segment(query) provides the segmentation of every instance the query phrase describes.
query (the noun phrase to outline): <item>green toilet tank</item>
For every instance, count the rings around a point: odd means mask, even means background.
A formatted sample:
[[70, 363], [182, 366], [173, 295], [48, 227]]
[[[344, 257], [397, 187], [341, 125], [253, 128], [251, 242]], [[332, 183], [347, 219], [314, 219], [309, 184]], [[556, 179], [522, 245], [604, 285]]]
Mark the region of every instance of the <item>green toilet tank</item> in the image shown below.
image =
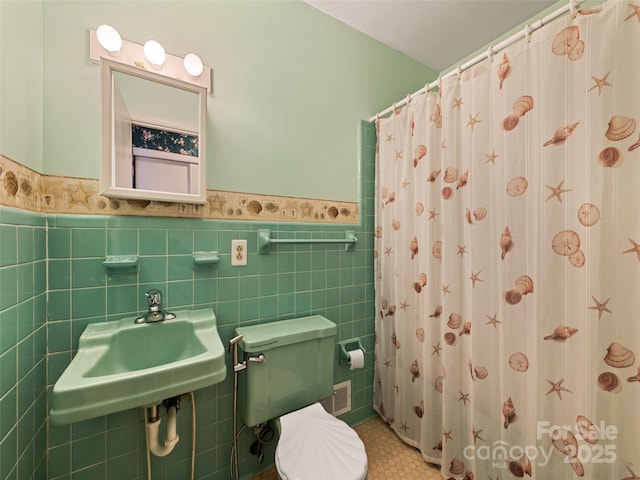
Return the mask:
[[[335, 342], [337, 326], [325, 317], [318, 315], [309, 316], [251, 326], [236, 328], [236, 335], [244, 335], [239, 345], [247, 362], [247, 368], [239, 373], [239, 408], [244, 421], [248, 426], [252, 427], [309, 405], [333, 394]], [[249, 361], [260, 356], [264, 355], [264, 362]]]

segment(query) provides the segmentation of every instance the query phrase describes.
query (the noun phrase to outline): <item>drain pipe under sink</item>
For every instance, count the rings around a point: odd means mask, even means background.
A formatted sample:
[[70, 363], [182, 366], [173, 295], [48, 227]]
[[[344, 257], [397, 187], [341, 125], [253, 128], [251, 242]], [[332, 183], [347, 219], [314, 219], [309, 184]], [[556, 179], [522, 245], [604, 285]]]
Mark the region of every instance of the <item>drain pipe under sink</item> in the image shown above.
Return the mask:
[[[147, 480], [151, 480], [152, 476], [151, 467], [151, 453], [162, 458], [172, 452], [179, 439], [177, 432], [177, 411], [180, 407], [180, 396], [166, 399], [163, 404], [167, 410], [167, 420], [166, 435], [164, 446], [160, 446], [158, 441], [160, 421], [157, 405], [150, 407], [151, 412], [148, 416], [148, 408], [144, 407], [144, 416], [146, 435], [146, 442]], [[195, 476], [196, 429], [195, 397], [193, 391], [187, 394], [191, 400], [192, 418], [192, 436], [191, 469], [190, 480], [194, 480]]]
[[167, 417], [166, 437], [163, 446], [160, 445], [158, 439], [161, 420], [158, 414], [158, 406], [151, 407], [151, 415], [149, 420], [146, 425], [148, 445], [150, 452], [159, 457], [167, 456], [172, 451], [179, 440], [179, 436], [177, 433], [177, 411], [179, 407], [179, 397], [174, 397], [166, 401]]

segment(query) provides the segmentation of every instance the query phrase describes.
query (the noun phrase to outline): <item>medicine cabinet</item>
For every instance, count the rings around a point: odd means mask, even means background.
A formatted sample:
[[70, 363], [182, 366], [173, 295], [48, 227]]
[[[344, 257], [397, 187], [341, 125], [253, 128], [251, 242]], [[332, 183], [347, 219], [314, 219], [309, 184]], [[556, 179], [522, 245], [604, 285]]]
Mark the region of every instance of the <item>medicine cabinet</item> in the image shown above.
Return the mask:
[[148, 70], [118, 63], [101, 58], [102, 115], [102, 143], [101, 194], [107, 197], [189, 203], [206, 203], [206, 108], [207, 92], [205, 88], [160, 75]]

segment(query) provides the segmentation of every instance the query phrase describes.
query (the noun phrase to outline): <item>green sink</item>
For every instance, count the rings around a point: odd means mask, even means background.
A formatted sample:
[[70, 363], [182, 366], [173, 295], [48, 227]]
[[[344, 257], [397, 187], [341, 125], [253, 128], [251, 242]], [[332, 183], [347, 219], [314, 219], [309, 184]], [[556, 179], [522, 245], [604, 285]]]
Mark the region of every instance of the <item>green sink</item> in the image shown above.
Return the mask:
[[50, 420], [55, 425], [67, 424], [137, 407], [143, 407], [159, 404], [165, 399], [221, 382], [226, 376], [225, 351], [216, 328], [216, 318], [212, 309], [176, 311], [176, 318], [155, 323], [134, 324], [134, 316], [115, 322], [89, 324], [81, 335], [77, 353], [54, 386], [51, 399]]

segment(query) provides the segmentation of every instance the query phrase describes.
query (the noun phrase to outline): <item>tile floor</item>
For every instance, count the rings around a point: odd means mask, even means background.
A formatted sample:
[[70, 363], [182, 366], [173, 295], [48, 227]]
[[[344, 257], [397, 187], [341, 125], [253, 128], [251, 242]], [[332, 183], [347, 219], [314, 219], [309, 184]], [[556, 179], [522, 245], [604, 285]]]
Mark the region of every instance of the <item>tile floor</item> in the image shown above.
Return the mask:
[[[417, 450], [401, 441], [396, 435], [380, 418], [376, 417], [354, 428], [364, 442], [368, 458], [368, 480], [442, 480], [442, 476], [437, 468], [425, 462]], [[251, 478], [251, 480], [278, 480], [278, 478], [274, 467]]]

